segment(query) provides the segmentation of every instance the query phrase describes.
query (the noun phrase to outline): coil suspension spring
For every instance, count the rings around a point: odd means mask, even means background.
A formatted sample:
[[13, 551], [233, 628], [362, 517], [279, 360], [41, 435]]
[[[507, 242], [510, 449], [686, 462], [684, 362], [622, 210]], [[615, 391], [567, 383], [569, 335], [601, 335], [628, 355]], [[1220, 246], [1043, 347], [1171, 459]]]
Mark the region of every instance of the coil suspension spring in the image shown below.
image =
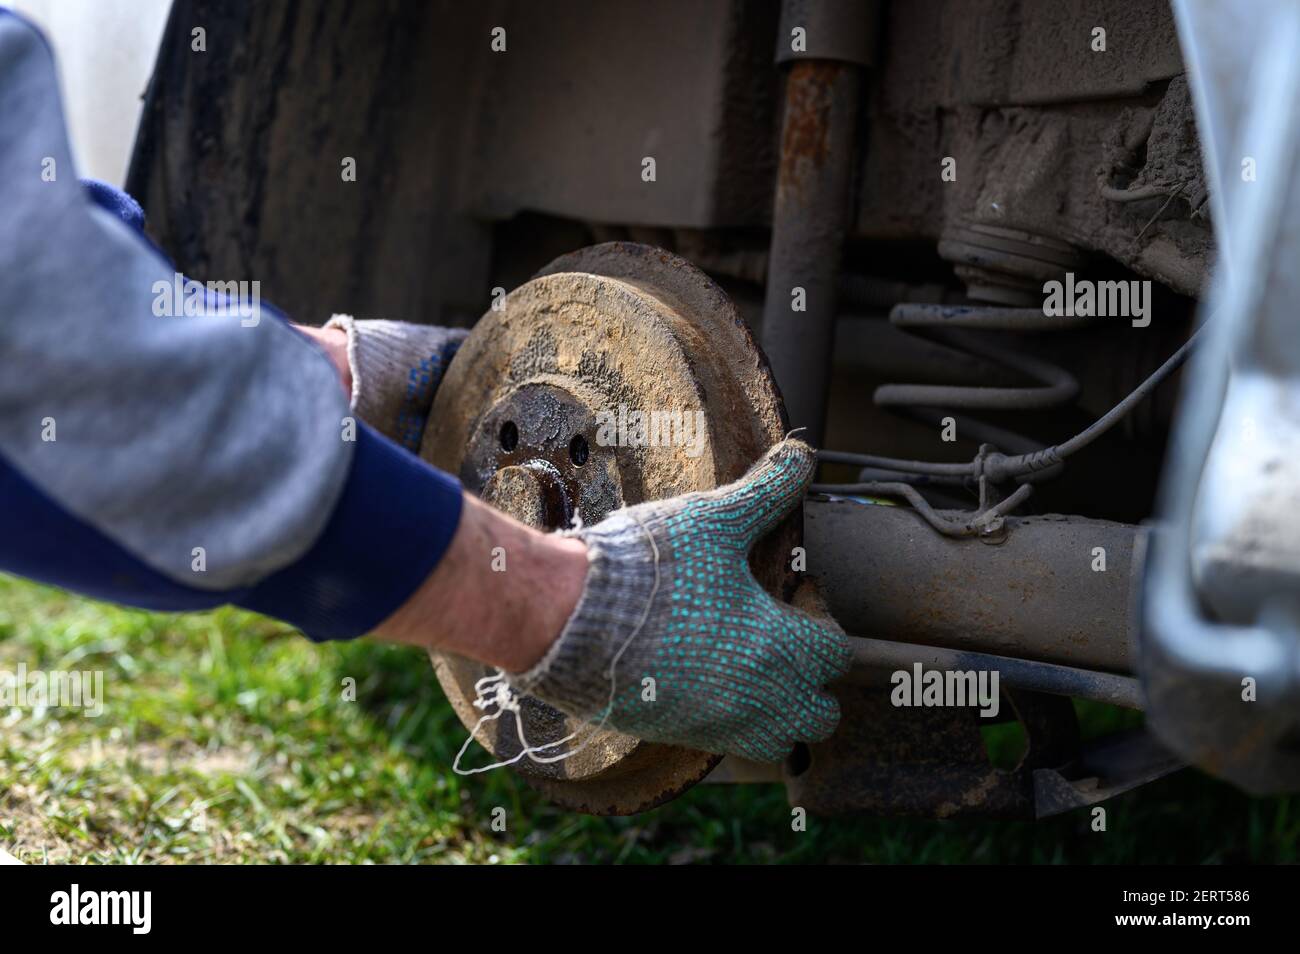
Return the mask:
[[[959, 412], [1048, 410], [1068, 406], [1078, 394], [1079, 384], [1069, 371], [1057, 365], [982, 337], [981, 332], [1039, 333], [1072, 330], [1090, 323], [1088, 318], [1046, 316], [1041, 308], [901, 303], [891, 309], [890, 323], [921, 337], [982, 360], [1032, 383], [1020, 386], [890, 383], [877, 388], [872, 399], [878, 406], [887, 407], [928, 424], [937, 424], [951, 411], [961, 433], [1003, 453], [1028, 454], [1044, 449], [1044, 445], [1028, 436]], [[1018, 479], [1025, 483], [1058, 475], [1062, 466], [1059, 461]], [[897, 473], [867, 468], [859, 479], [899, 479]]]

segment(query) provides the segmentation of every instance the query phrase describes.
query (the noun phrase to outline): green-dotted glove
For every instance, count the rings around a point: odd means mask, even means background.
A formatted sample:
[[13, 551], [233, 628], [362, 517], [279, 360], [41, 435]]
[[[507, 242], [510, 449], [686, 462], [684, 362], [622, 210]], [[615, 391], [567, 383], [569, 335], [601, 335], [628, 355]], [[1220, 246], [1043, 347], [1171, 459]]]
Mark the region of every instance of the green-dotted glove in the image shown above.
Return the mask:
[[347, 315], [334, 315], [325, 326], [342, 328], [348, 335], [348, 358], [352, 380], [351, 408], [359, 417], [391, 439], [418, 455], [426, 419], [436, 391], [451, 360], [468, 333], [464, 330], [381, 320], [357, 320]]
[[799, 440], [787, 440], [772, 448], [741, 480], [715, 490], [642, 504], [615, 512], [596, 526], [571, 531], [587, 543], [590, 563], [584, 591], [569, 622], [545, 657], [528, 672], [506, 676], [515, 693], [532, 695], [584, 720], [606, 724], [639, 738], [765, 761], [780, 761], [798, 741], [819, 741], [831, 735], [839, 718], [838, 703], [823, 687], [849, 669], [851, 653], [847, 638], [833, 623], [820, 621], [769, 596], [753, 578], [746, 558], [753, 543], [781, 520], [801, 499], [816, 467], [813, 449]]

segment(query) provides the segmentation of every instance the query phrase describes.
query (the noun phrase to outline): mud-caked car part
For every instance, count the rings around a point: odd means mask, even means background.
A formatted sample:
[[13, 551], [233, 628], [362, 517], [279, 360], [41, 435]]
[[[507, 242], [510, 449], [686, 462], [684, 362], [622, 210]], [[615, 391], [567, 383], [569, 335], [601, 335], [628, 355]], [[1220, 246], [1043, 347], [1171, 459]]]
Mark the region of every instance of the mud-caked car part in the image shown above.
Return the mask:
[[[477, 323], [442, 381], [426, 430], [421, 456], [460, 478], [466, 489], [531, 526], [555, 530], [579, 519], [588, 526], [623, 505], [716, 487], [740, 477], [786, 430], [783, 408], [765, 361], [728, 297], [696, 267], [660, 249], [628, 243], [607, 243], [560, 257], [506, 297]], [[546, 764], [523, 758], [513, 767], [560, 805], [597, 814], [624, 814], [651, 808], [700, 780], [719, 760], [713, 755], [639, 740], [606, 728], [596, 732], [536, 699], [523, 699], [522, 715], [527, 743], [536, 747], [576, 732], [574, 757]], [[485, 666], [452, 655], [438, 655], [434, 667], [460, 719], [472, 730], [482, 713], [473, 707], [475, 681], [491, 673]], [[777, 597], [789, 592], [783, 556], [798, 542], [798, 517], [787, 521], [757, 546], [750, 562], [758, 579]], [[476, 738], [496, 760], [512, 759], [523, 749], [513, 720], [499, 720], [480, 729]]]

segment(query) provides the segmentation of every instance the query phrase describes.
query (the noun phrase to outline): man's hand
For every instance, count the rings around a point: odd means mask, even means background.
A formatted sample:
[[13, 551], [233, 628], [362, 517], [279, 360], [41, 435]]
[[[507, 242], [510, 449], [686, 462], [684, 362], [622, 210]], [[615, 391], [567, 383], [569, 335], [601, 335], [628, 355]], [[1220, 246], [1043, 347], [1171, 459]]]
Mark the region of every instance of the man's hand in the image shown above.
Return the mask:
[[[390, 638], [465, 655], [505, 669], [512, 687], [582, 719], [606, 724], [640, 738], [767, 761], [783, 758], [796, 742], [824, 740], [840, 718], [837, 702], [823, 687], [849, 668], [851, 652], [847, 639], [833, 622], [818, 620], [769, 596], [753, 578], [746, 559], [751, 546], [798, 504], [816, 466], [812, 448], [790, 439], [775, 447], [742, 479], [720, 489], [624, 508], [592, 527], [565, 534], [540, 534], [468, 497], [457, 538], [426, 586], [379, 631]], [[490, 572], [490, 553], [503, 545], [511, 561], [506, 574]], [[653, 679], [653, 702], [645, 690]]]
[[340, 327], [319, 328], [294, 324], [295, 329], [315, 342], [325, 353], [335, 368], [345, 393], [351, 395], [353, 388], [352, 373], [348, 357], [348, 333]]
[[424, 425], [436, 391], [448, 366], [468, 331], [382, 320], [359, 321], [344, 315], [336, 315], [322, 328], [294, 326], [321, 346], [338, 371], [342, 384], [350, 396], [352, 410], [368, 424], [415, 454], [419, 451]]
[[751, 575], [747, 559], [750, 547], [800, 502], [815, 468], [815, 452], [801, 441], [787, 440], [774, 447], [743, 479], [717, 490], [629, 507], [574, 535], [587, 544], [590, 567], [579, 604], [554, 645], [532, 670], [508, 677], [516, 692], [534, 695], [575, 716], [598, 722], [608, 712], [608, 725], [640, 738], [764, 761], [781, 760], [797, 741], [819, 741], [833, 733], [840, 708], [823, 686], [848, 670], [852, 655], [847, 639], [833, 622], [821, 621], [771, 598]]

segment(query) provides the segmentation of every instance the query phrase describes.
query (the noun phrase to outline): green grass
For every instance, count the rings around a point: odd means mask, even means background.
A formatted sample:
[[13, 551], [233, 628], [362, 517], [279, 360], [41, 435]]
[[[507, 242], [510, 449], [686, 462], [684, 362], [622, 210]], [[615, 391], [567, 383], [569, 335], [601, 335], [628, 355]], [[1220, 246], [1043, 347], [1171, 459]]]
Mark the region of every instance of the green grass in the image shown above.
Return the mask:
[[[106, 709], [96, 720], [69, 709], [0, 711], [0, 845], [26, 862], [122, 863], [127, 862], [822, 862], [1204, 862], [1297, 861], [1300, 808], [1295, 798], [1254, 799], [1190, 771], [1110, 802], [1106, 833], [1092, 832], [1086, 810], [1040, 823], [809, 819], [807, 832], [793, 832], [783, 789], [776, 786], [701, 785], [666, 807], [629, 819], [590, 819], [553, 808], [507, 771], [462, 780], [448, 769], [464, 735], [421, 653], [364, 641], [316, 646], [279, 623], [235, 610], [180, 616], [122, 609], [0, 575], [0, 668], [104, 670]], [[1085, 709], [1086, 726], [1096, 732], [1116, 719], [1112, 710]], [[507, 832], [491, 831], [492, 809], [506, 808]], [[356, 702], [343, 698], [347, 678], [356, 680]]]

